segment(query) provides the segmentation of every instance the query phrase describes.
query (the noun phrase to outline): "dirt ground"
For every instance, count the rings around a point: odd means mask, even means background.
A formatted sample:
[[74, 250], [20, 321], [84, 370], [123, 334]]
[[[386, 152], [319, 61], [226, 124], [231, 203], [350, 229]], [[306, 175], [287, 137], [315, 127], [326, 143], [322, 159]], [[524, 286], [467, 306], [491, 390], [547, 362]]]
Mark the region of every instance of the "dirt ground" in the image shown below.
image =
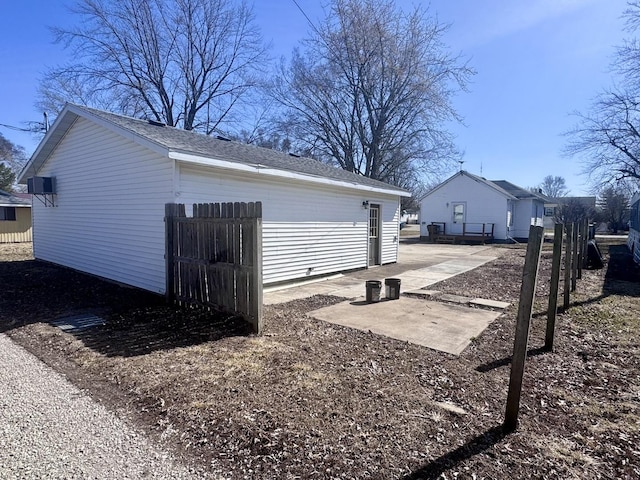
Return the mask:
[[[547, 248], [543, 253], [517, 432], [505, 436], [502, 428], [525, 247], [495, 248], [500, 258], [477, 269], [430, 287], [450, 293], [514, 303], [458, 357], [368, 333], [309, 319], [305, 313], [345, 299], [319, 296], [264, 308], [266, 331], [262, 337], [250, 336], [238, 318], [170, 307], [153, 295], [31, 259], [28, 247], [0, 245], [0, 329], [102, 402], [147, 431], [155, 441], [176, 451], [187, 462], [222, 474], [223, 478], [363, 478], [448, 479], [577, 478], [640, 478], [640, 319], [640, 275], [623, 245], [602, 245], [607, 261], [604, 270], [584, 271], [568, 310], [558, 317], [555, 352], [543, 352], [551, 252]], [[106, 318], [106, 325], [77, 335], [62, 332], [46, 322], [68, 315], [91, 312]]]

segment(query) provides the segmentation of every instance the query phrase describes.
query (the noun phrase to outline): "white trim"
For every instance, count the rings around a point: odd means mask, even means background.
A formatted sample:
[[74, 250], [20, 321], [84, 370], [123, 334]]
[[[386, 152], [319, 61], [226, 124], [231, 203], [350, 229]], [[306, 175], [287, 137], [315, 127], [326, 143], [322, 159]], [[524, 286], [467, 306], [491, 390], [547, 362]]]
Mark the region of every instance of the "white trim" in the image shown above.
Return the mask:
[[171, 159], [187, 163], [197, 164], [211, 166], [218, 168], [274, 177], [298, 180], [306, 182], [352, 189], [360, 191], [364, 191], [402, 197], [411, 197], [410, 193], [398, 190], [394, 190], [337, 180], [284, 170], [275, 169], [259, 164], [251, 165], [218, 159], [176, 151], [169, 151], [168, 156]]

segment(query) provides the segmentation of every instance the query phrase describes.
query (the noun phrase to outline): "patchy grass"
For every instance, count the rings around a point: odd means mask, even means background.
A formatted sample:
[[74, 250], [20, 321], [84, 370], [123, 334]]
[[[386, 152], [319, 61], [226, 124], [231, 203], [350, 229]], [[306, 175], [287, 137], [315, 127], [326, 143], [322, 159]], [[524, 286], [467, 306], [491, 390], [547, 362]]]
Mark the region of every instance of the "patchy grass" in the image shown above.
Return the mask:
[[[343, 299], [321, 296], [265, 308], [266, 333], [260, 338], [248, 335], [244, 325], [235, 317], [167, 307], [159, 297], [30, 259], [28, 250], [0, 248], [0, 329], [99, 399], [145, 429], [154, 440], [179, 453], [187, 461], [230, 478], [422, 478], [513, 478], [516, 471], [518, 478], [637, 478], [640, 474], [640, 379], [639, 320], [635, 314], [640, 306], [637, 271], [621, 246], [602, 245], [605, 254], [612, 253], [604, 271], [584, 271], [568, 310], [558, 317], [556, 347], [553, 353], [542, 352], [551, 252], [545, 248], [540, 272], [518, 431], [505, 437], [501, 430], [525, 247], [495, 248], [499, 259], [432, 287], [450, 293], [508, 301], [515, 303], [458, 357], [371, 334], [310, 319], [307, 312]], [[107, 325], [72, 336], [48, 324], [48, 320], [88, 310], [106, 318]]]

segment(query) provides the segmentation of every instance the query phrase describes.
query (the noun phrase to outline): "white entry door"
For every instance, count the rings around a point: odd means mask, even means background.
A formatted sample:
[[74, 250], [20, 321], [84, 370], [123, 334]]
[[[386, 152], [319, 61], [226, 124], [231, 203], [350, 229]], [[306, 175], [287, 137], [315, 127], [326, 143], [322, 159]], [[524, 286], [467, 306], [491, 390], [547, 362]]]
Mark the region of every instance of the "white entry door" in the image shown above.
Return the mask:
[[455, 234], [463, 234], [463, 225], [466, 221], [466, 202], [453, 202], [452, 205], [452, 217], [450, 233]]

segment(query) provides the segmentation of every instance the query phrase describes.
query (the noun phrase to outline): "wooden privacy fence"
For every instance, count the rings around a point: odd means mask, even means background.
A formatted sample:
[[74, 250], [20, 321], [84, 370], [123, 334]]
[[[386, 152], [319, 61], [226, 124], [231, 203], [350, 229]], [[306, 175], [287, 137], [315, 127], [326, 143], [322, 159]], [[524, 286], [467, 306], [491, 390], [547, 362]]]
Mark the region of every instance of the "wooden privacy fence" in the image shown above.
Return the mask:
[[193, 217], [186, 217], [184, 204], [165, 204], [166, 239], [166, 294], [169, 301], [184, 305], [196, 305], [221, 308], [238, 312], [251, 324], [254, 333], [262, 334], [262, 202], [240, 203], [225, 203], [193, 204]]

